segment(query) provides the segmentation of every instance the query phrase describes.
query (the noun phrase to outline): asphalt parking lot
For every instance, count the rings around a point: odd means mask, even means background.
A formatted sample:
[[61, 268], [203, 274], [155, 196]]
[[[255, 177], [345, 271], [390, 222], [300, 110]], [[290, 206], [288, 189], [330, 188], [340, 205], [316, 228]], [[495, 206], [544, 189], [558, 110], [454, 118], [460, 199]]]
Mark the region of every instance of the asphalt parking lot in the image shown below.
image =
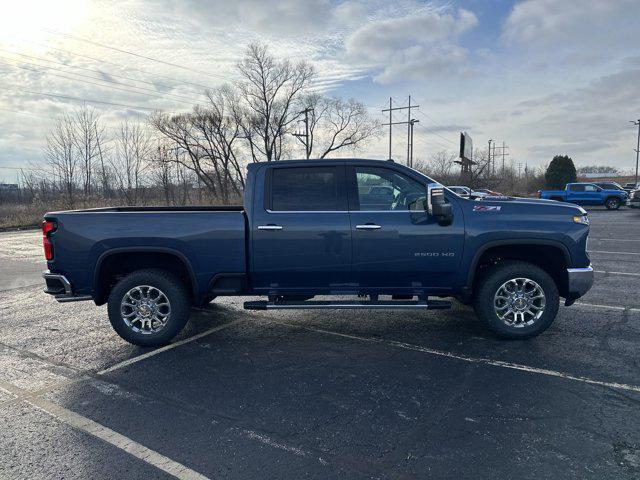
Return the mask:
[[469, 308], [456, 304], [451, 311], [419, 312], [341, 311], [249, 312], [241, 309], [242, 300], [218, 299], [207, 308], [194, 311], [188, 327], [172, 345], [154, 351], [126, 344], [111, 329], [104, 307], [97, 308], [90, 302], [59, 304], [41, 292], [40, 272], [43, 268], [39, 232], [0, 233], [0, 477], [7, 478], [234, 478], [594, 478], [640, 478], [640, 212], [624, 209], [617, 211], [591, 210], [590, 254], [597, 273], [594, 288], [573, 307], [562, 307], [554, 325], [540, 337], [520, 342], [499, 341], [482, 326]]

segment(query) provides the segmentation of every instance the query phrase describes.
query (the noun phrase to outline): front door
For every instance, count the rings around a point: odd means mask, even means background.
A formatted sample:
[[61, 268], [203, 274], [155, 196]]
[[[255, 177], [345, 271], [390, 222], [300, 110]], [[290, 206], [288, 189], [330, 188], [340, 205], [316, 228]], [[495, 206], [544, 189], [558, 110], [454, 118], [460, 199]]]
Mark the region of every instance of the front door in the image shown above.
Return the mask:
[[350, 184], [350, 212], [353, 242], [353, 257], [352, 278], [360, 292], [387, 292], [426, 293], [430, 290], [446, 289], [454, 283], [461, 260], [464, 238], [464, 223], [461, 210], [454, 201], [454, 222], [448, 226], [441, 226], [425, 212], [423, 207], [426, 194], [426, 185], [393, 168], [360, 166], [356, 165], [347, 167], [347, 177]]
[[313, 167], [297, 166], [283, 167], [273, 166], [266, 170], [264, 205], [256, 205], [253, 215], [252, 230], [252, 283], [256, 290], [269, 294], [305, 292], [338, 292], [348, 285], [351, 265], [351, 235], [347, 202], [344, 163], [331, 166]]

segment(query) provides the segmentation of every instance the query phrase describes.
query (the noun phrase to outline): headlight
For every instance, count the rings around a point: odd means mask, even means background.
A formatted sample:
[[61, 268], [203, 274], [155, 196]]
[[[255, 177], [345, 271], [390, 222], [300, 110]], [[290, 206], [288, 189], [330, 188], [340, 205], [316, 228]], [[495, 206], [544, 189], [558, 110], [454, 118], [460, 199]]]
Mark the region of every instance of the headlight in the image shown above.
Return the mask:
[[589, 220], [587, 214], [582, 214], [584, 215], [574, 215], [573, 217], [573, 221], [576, 223], [584, 224], [585, 225], [589, 225]]

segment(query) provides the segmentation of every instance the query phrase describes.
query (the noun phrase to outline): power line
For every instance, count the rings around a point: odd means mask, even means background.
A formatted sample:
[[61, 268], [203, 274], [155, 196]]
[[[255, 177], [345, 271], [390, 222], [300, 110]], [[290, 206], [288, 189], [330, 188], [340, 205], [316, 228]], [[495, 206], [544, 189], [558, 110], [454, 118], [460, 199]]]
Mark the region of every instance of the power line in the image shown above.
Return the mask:
[[[143, 83], [157, 87], [161, 87], [169, 89], [174, 89], [177, 85], [171, 85], [145, 80], [134, 78], [95, 69], [53, 60], [47, 58], [24, 54], [5, 49], [0, 48], [0, 51], [14, 55], [18, 55], [25, 58], [52, 63], [70, 68], [87, 71], [98, 74], [105, 74], [111, 77], [120, 78], [131, 81]], [[194, 90], [187, 90], [190, 94], [205, 96], [203, 91], [198, 92]], [[39, 65], [37, 66], [48, 68], [54, 68], [47, 65]], [[11, 60], [18, 61], [18, 60], [11, 58]], [[65, 71], [62, 69], [58, 69], [56, 70]]]
[[197, 73], [227, 80], [227, 78], [220, 74], [216, 74], [170, 62], [140, 54], [119, 48], [104, 44], [88, 39], [48, 29], [43, 29], [50, 33], [51, 33], [87, 43], [97, 46], [133, 56], [151, 61]]
[[[0, 107], [0, 111], [4, 111], [20, 115], [43, 119], [49, 121], [56, 120], [57, 116], [49, 116], [39, 115], [31, 113], [14, 110]], [[102, 125], [101, 128], [103, 128], [115, 131], [120, 131], [120, 128], [118, 127], [106, 125]], [[147, 128], [144, 129], [149, 133], [154, 132], [154, 130]]]
[[94, 61], [94, 62], [103, 63], [111, 65], [128, 70], [132, 70], [140, 72], [146, 75], [152, 75], [156, 77], [167, 79], [178, 84], [190, 85], [193, 86], [206, 89], [213, 89], [215, 88], [210, 86], [178, 79], [164, 74], [151, 73], [143, 69], [133, 66], [123, 65], [119, 63], [82, 54], [68, 50], [52, 46], [44, 43], [36, 42], [29, 40], [25, 40], [25, 41], [34, 45], [44, 47], [51, 50], [62, 52], [67, 54]]
[[[421, 127], [428, 131], [430, 133], [437, 136], [443, 140], [455, 146], [457, 145], [457, 143], [441, 135], [437, 132], [432, 130], [424, 125], [421, 124]], [[422, 113], [420, 112], [417, 114], [419, 115]]]
[[108, 105], [143, 110], [152, 111], [157, 109], [149, 107], [138, 106], [127, 104], [104, 101], [64, 95], [46, 92], [38, 92], [29, 90], [21, 89], [15, 89], [9, 88], [4, 91], [11, 91], [19, 93], [25, 93], [31, 95], [38, 95], [56, 98], [66, 99], [75, 101], [79, 101], [85, 103], [91, 103]]
[[[145, 91], [152, 91], [142, 87], [138, 87], [127, 85], [131, 88], [123, 88], [103, 83], [98, 83], [49, 72], [46, 74], [69, 80], [97, 86], [139, 95], [144, 95], [181, 103], [192, 105], [194, 102], [190, 99], [181, 99], [177, 96], [175, 99], [160, 95], [156, 93], [145, 93]], [[0, 61], [1, 64], [25, 70], [38, 72], [38, 69], [25, 66], [17, 65]], [[72, 75], [76, 75], [89, 78], [92, 78], [101, 82], [114, 83], [118, 84], [119, 83], [107, 80], [100, 80], [93, 77], [89, 77], [85, 75], [68, 72]], [[42, 67], [45, 68], [52, 68], [50, 67]], [[131, 90], [133, 87], [135, 90]], [[143, 91], [135, 91], [137, 90], [141, 90]]]
[[47, 170], [42, 168], [28, 167], [22, 167], [4, 166], [0, 166], [0, 169], [22, 170], [35, 171], [47, 171]]
[[[456, 146], [455, 142], [450, 141], [443, 137], [433, 132], [428, 128], [422, 124], [419, 124], [418, 126], [425, 129], [428, 133], [436, 135], [446, 140], [455, 147]], [[431, 139], [430, 141], [439, 145], [443, 147], [444, 148], [449, 149], [453, 148], [453, 147], [446, 145], [445, 145], [438, 141], [437, 140]]]

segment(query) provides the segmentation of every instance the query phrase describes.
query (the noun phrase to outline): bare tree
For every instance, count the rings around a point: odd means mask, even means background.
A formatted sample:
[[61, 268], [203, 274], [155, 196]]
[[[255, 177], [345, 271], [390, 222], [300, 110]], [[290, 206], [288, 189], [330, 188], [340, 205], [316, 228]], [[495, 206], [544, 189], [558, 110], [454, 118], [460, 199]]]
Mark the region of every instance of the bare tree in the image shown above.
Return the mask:
[[443, 150], [435, 153], [426, 162], [418, 160], [415, 164], [416, 169], [423, 172], [437, 181], [446, 185], [450, 185], [458, 182], [459, 176], [459, 172], [455, 170], [459, 167], [453, 162], [458, 159], [455, 153]]
[[183, 165], [184, 160], [175, 159], [176, 156], [185, 156], [185, 152], [181, 152], [176, 148], [172, 148], [166, 143], [159, 142], [157, 146], [152, 153], [152, 173], [151, 177], [155, 184], [161, 187], [165, 205], [186, 205], [191, 203], [190, 191], [193, 183], [193, 173], [188, 171]]
[[148, 167], [152, 146], [152, 140], [142, 124], [126, 120], [121, 125], [116, 137], [115, 153], [110, 160], [117, 188], [127, 205], [135, 205], [142, 200], [143, 174]]
[[314, 76], [314, 68], [308, 63], [304, 61], [294, 64], [287, 60], [280, 60], [271, 55], [265, 45], [251, 44], [247, 50], [245, 58], [237, 64], [243, 81], [238, 84], [245, 109], [242, 116], [243, 133], [249, 145], [251, 156], [254, 161], [264, 160], [273, 161], [281, 158], [287, 134], [298, 113], [294, 107], [298, 97], [310, 83]]
[[150, 119], [152, 125], [181, 152], [186, 154], [171, 157], [171, 161], [179, 163], [196, 174], [214, 197], [218, 196], [227, 202], [231, 194], [240, 195], [244, 186], [244, 177], [238, 155], [242, 133], [237, 112], [234, 108], [238, 100], [231, 87], [224, 87], [208, 93], [210, 103], [206, 108], [198, 106], [190, 113], [171, 116], [161, 112], [154, 113]]
[[303, 107], [312, 109], [309, 113], [309, 149], [312, 157], [325, 158], [337, 151], [343, 149], [355, 149], [363, 145], [368, 140], [380, 133], [380, 125], [372, 119], [364, 104], [353, 99], [346, 100], [321, 96], [316, 93], [305, 96], [302, 102]]
[[78, 159], [75, 144], [74, 120], [70, 115], [66, 114], [55, 121], [52, 131], [47, 137], [45, 151], [45, 158], [52, 172], [53, 177], [56, 181], [63, 195], [66, 208], [74, 208], [76, 199], [75, 195], [76, 183], [78, 171]]
[[[84, 203], [91, 194], [91, 192], [95, 165], [101, 157], [101, 144], [104, 139], [104, 129], [99, 122], [99, 115], [95, 109], [85, 104], [74, 112], [73, 117], [73, 142], [79, 158], [79, 171]], [[104, 183], [106, 173], [103, 167], [102, 171]]]

